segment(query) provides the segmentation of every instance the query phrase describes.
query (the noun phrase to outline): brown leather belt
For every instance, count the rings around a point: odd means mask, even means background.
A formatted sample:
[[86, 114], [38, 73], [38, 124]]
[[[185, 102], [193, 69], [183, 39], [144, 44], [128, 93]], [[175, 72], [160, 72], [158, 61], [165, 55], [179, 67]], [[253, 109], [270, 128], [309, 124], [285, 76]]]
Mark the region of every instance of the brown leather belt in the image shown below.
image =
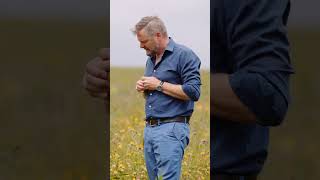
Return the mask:
[[151, 127], [156, 126], [166, 123], [176, 122], [183, 123], [188, 123], [189, 125], [190, 116], [177, 116], [179, 117], [169, 118], [161, 118], [147, 119], [146, 121], [146, 125], [153, 126]]
[[257, 175], [247, 175], [243, 176], [237, 175], [231, 175], [219, 174], [215, 174], [217, 175], [213, 175], [213, 179], [216, 180], [257, 180]]

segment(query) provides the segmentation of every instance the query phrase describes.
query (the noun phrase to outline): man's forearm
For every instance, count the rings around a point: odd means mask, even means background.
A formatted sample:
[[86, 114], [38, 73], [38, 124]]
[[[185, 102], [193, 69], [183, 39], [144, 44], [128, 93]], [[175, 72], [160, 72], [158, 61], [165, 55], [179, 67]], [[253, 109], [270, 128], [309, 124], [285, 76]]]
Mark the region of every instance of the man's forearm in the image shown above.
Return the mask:
[[256, 118], [254, 114], [242, 103], [232, 89], [229, 82], [229, 74], [218, 73], [216, 74], [211, 74], [211, 107], [211, 111], [214, 115], [215, 116], [220, 117], [224, 119], [234, 121], [246, 123], [251, 123], [256, 122]]
[[190, 99], [184, 92], [181, 85], [173, 84], [166, 82], [165, 81], [162, 87], [163, 91], [163, 93], [175, 98], [182, 100], [190, 100]]

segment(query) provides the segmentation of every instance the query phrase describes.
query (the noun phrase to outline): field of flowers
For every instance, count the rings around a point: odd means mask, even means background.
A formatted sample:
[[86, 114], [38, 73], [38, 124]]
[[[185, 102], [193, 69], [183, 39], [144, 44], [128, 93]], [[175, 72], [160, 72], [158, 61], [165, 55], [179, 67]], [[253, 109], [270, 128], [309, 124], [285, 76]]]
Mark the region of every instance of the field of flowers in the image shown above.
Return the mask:
[[[110, 107], [111, 123], [111, 133], [110, 146], [111, 150], [110, 159], [110, 169], [111, 179], [147, 179], [147, 175], [143, 155], [143, 139], [144, 117], [144, 99], [141, 94], [136, 92], [135, 87], [135, 83], [143, 74], [143, 69], [121, 68], [112, 68], [110, 80], [111, 82], [111, 103]], [[209, 71], [201, 71], [202, 86], [201, 89], [202, 92], [200, 100], [195, 104], [195, 111], [191, 119], [190, 134], [190, 143], [185, 152], [182, 169], [182, 179], [209, 179], [210, 165], [210, 156], [209, 152], [210, 146], [209, 119], [210, 113], [209, 98], [210, 96]]]

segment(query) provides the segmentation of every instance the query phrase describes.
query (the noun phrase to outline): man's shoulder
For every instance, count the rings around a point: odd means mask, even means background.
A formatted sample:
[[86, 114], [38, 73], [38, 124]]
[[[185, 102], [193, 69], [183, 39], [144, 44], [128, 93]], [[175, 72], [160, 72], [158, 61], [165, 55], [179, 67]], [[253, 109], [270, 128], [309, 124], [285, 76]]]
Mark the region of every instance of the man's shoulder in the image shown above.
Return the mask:
[[[180, 66], [184, 66], [186, 64], [195, 64], [195, 65], [195, 68], [199, 67], [196, 64], [201, 64], [200, 58], [197, 55], [192, 49], [187, 46], [182, 44], [177, 44], [177, 42], [174, 48], [174, 52], [177, 56], [178, 54], [177, 62]], [[176, 55], [175, 57], [177, 57]]]
[[175, 52], [181, 54], [183, 56], [197, 56], [192, 49], [185, 45], [177, 43], [175, 43], [174, 50]]
[[190, 52], [191, 51], [192, 53], [192, 49], [188, 47], [185, 45], [179, 43], [175, 43], [174, 49], [177, 50], [184, 52]]

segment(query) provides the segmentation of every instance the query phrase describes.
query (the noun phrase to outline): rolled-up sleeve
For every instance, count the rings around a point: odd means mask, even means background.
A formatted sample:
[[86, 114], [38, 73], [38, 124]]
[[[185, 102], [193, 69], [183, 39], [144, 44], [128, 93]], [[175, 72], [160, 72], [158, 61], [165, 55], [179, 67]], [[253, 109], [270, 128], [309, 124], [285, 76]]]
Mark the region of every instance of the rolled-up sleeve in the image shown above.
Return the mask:
[[230, 76], [230, 84], [232, 89], [242, 102], [256, 115], [258, 123], [265, 126], [272, 126], [279, 125], [285, 117], [289, 102], [289, 77], [293, 70], [290, 64], [289, 45], [286, 26], [290, 7], [290, 2], [287, 0], [248, 0], [237, 12], [231, 19], [229, 26], [228, 32], [230, 39], [230, 47], [232, 54], [232, 59], [235, 65], [233, 73]]
[[180, 71], [182, 82], [182, 89], [187, 96], [193, 101], [197, 101], [200, 97], [200, 88], [201, 84], [200, 73], [200, 69], [201, 63], [198, 57], [190, 50], [191, 51], [186, 52], [180, 59]]

